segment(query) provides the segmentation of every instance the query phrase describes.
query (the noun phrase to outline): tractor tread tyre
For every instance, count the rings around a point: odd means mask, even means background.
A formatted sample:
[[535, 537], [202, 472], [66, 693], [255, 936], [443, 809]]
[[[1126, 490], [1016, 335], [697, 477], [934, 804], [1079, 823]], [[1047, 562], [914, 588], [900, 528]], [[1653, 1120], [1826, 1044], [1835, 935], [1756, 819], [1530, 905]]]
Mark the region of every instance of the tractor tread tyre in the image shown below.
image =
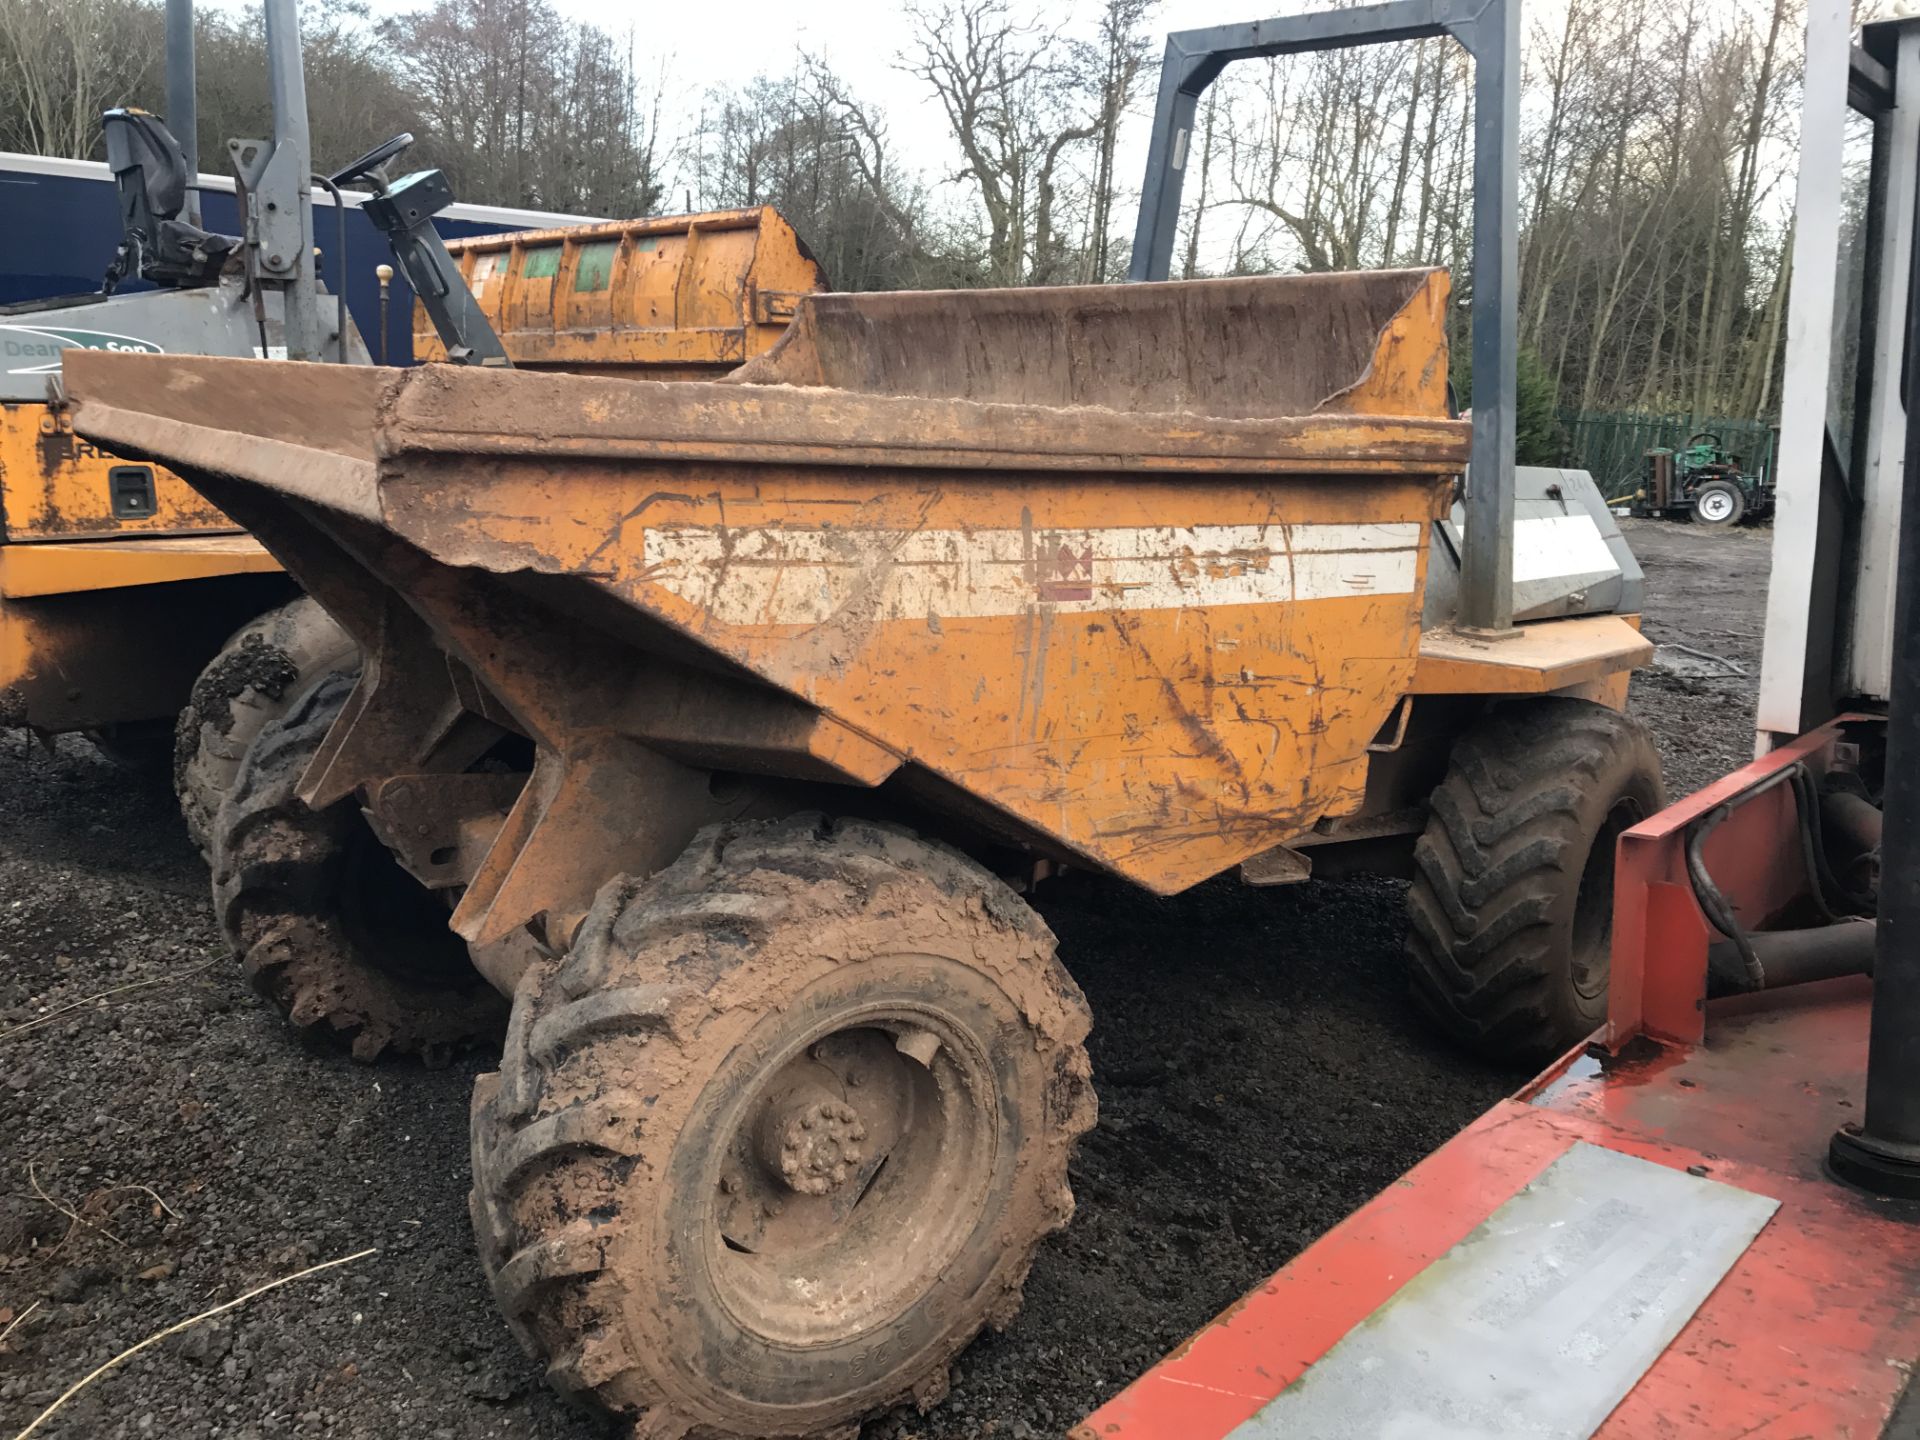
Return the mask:
[[[1717, 480], [1704, 482], [1695, 490], [1690, 516], [1693, 523], [1712, 528], [1731, 528], [1740, 524], [1747, 514], [1748, 506], [1746, 494], [1739, 486], [1730, 482]], [[1704, 513], [1700, 498], [1707, 493], [1726, 494], [1729, 503], [1728, 514], [1719, 518], [1711, 518]]]
[[[642, 883], [622, 876], [603, 887], [566, 958], [522, 978], [498, 1074], [481, 1077], [474, 1094], [472, 1220], [492, 1289], [518, 1341], [574, 1400], [631, 1421], [645, 1440], [852, 1437], [863, 1417], [911, 1399], [925, 1408], [945, 1396], [949, 1363], [983, 1327], [1011, 1322], [1037, 1245], [1071, 1218], [1068, 1156], [1096, 1115], [1084, 1042], [1090, 1024], [1084, 997], [1055, 957], [1053, 934], [1007, 886], [960, 854], [889, 826], [809, 816], [708, 826], [680, 859]], [[1021, 1078], [987, 1107], [1022, 1117], [1003, 1150], [1004, 1204], [966, 1219], [953, 1265], [889, 1319], [786, 1352], [729, 1317], [698, 1247], [706, 1242], [693, 1156], [731, 1154], [707, 1142], [722, 1129], [729, 1079], [793, 1038], [820, 995], [895, 993], [914, 964], [964, 966], [968, 985], [990, 985], [1004, 1011], [999, 1038]]]
[[222, 801], [232, 789], [249, 746], [268, 723], [282, 715], [295, 698], [327, 674], [356, 667], [356, 643], [313, 599], [303, 596], [253, 619], [234, 634], [199, 675], [175, 725], [172, 749], [173, 784], [190, 837], [205, 857], [211, 859], [211, 834]]
[[[1489, 1058], [1506, 1062], [1541, 1061], [1579, 1041], [1605, 1018], [1605, 952], [1610, 936], [1612, 845], [1620, 830], [1665, 806], [1658, 753], [1641, 724], [1609, 707], [1578, 699], [1553, 698], [1500, 705], [1457, 741], [1447, 776], [1432, 797], [1429, 821], [1415, 848], [1415, 875], [1408, 898], [1412, 990], [1416, 1001], [1451, 1037]], [[1598, 968], [1585, 988], [1576, 980], [1576, 950]]]
[[[353, 686], [353, 676], [335, 672], [294, 698], [286, 714], [265, 724], [250, 748], [213, 826], [213, 890], [216, 916], [252, 987], [277, 1005], [293, 1026], [348, 1046], [355, 1059], [370, 1061], [387, 1052], [417, 1055], [434, 1064], [464, 1045], [498, 1033], [504, 1019], [506, 1000], [466, 963], [463, 947], [451, 931], [426, 932], [435, 964], [427, 968], [396, 963], [414, 930], [373, 938], [355, 932], [342, 913], [342, 877], [349, 845], [378, 846], [352, 798], [316, 812], [297, 797], [298, 782]], [[418, 891], [426, 920], [433, 920], [431, 895]], [[376, 954], [375, 942], [392, 947]]]

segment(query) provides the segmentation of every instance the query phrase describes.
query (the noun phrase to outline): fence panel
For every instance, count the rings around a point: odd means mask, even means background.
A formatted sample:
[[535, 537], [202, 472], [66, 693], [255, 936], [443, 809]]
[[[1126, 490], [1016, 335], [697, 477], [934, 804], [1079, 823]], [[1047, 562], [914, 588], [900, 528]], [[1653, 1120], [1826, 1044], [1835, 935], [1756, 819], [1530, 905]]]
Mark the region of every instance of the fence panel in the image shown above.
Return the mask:
[[1638, 412], [1587, 412], [1564, 412], [1561, 419], [1565, 437], [1562, 465], [1589, 471], [1608, 499], [1630, 497], [1641, 485], [1646, 474], [1645, 452], [1653, 448], [1682, 449], [1693, 435], [1704, 431], [1718, 436], [1724, 448], [1738, 457], [1745, 472], [1770, 479], [1774, 461], [1778, 427], [1766, 421]]

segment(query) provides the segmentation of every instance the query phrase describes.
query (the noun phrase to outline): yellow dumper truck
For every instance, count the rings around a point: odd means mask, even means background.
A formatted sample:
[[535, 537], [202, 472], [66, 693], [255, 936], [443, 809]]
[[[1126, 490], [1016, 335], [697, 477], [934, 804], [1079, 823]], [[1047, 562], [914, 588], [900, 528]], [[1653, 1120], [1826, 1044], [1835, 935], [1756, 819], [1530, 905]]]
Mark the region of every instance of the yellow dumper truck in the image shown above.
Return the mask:
[[[502, 1060], [474, 1092], [472, 1214], [483, 1260], [510, 1325], [557, 1385], [659, 1437], [844, 1436], [876, 1408], [939, 1398], [949, 1361], [983, 1325], [1009, 1322], [1037, 1243], [1071, 1216], [1067, 1156], [1094, 1119], [1084, 1000], [1021, 889], [1051, 866], [1087, 866], [1165, 894], [1232, 870], [1260, 884], [1361, 864], [1410, 872], [1416, 987], [1443, 1022], [1486, 1048], [1520, 1054], [1584, 1034], [1602, 1013], [1614, 837], [1663, 803], [1651, 743], [1620, 711], [1626, 673], [1650, 652], [1631, 614], [1638, 578], [1594, 488], [1554, 471], [1515, 528], [1515, 629], [1497, 639], [1456, 628], [1458, 483], [1470, 427], [1447, 414], [1444, 272], [1402, 271], [1053, 289], [801, 297], [782, 339], [727, 376], [676, 381], [431, 366], [410, 372], [84, 353], [66, 361], [82, 436], [171, 468], [254, 535], [354, 638], [364, 668], [311, 686], [250, 748], [221, 817], [215, 892], [251, 972], [292, 1015], [366, 1049], [454, 1040], [511, 1002]], [[360, 815], [445, 925], [381, 925], [379, 908], [319, 882], [342, 853], [328, 829]]]

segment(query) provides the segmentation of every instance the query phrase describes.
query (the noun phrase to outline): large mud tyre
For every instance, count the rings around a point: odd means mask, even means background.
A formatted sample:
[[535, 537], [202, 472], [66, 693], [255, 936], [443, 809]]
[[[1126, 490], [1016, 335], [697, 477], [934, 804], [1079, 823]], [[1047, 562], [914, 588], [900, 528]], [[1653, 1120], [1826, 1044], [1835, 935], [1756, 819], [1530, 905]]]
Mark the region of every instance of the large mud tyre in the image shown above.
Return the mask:
[[1610, 945], [1615, 842], [1622, 831], [1662, 809], [1665, 803], [1658, 753], [1639, 722], [1597, 703], [1550, 697], [1498, 706], [1460, 738], [1415, 852], [1416, 874], [1408, 896], [1412, 990], [1418, 1004], [1448, 1033], [1477, 1052], [1503, 1062], [1535, 1062], [1560, 1052], [1593, 1031], [1605, 1019]]
[[351, 798], [316, 812], [298, 798], [295, 787], [353, 686], [352, 676], [333, 673], [294, 698], [286, 713], [259, 731], [214, 822], [213, 891], [217, 917], [253, 988], [277, 1005], [294, 1026], [346, 1046], [362, 1061], [393, 1051], [437, 1062], [469, 1042], [496, 1035], [506, 1020], [506, 1001], [473, 968], [463, 942], [448, 927], [448, 906], [409, 877], [380, 842]]
[[1011, 890], [959, 854], [883, 826], [805, 818], [709, 827], [681, 859], [643, 884], [620, 878], [603, 889], [565, 961], [522, 980], [499, 1074], [481, 1077], [474, 1097], [472, 1214], [484, 1265], [514, 1333], [562, 1391], [632, 1422], [645, 1440], [853, 1436], [862, 1417], [909, 1399], [927, 1407], [945, 1394], [948, 1364], [981, 1328], [1010, 1322], [1037, 1245], [1071, 1217], [1068, 1154], [1096, 1115], [1083, 1041], [1090, 1024], [1084, 998], [1056, 959], [1052, 934]]
[[172, 753], [173, 783], [190, 837], [208, 859], [214, 822], [222, 802], [233, 787], [246, 751], [269, 723], [283, 715], [296, 698], [329, 673], [357, 668], [357, 651], [353, 639], [314, 600], [304, 596], [255, 618], [231, 637], [198, 677], [174, 727]]

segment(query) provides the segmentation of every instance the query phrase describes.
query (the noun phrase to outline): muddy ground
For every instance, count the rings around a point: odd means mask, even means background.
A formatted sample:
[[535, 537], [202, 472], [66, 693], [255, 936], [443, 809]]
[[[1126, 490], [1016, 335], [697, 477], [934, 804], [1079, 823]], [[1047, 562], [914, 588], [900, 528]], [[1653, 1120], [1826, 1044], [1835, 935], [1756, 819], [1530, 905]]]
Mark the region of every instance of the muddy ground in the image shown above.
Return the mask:
[[[149, 1349], [87, 1388], [39, 1433], [71, 1440], [125, 1437], [594, 1437], [606, 1432], [553, 1399], [498, 1320], [472, 1252], [465, 1207], [468, 1088], [488, 1056], [435, 1072], [400, 1063], [365, 1066], [295, 1043], [245, 988], [208, 918], [204, 873], [166, 793], [135, 785], [77, 740], [52, 755], [9, 738], [0, 752], [0, 1436], [12, 1436], [64, 1388], [142, 1337], [300, 1267], [377, 1246], [378, 1254], [306, 1279]], [[1523, 1078], [1460, 1058], [1424, 1030], [1401, 995], [1399, 887], [1357, 880], [1258, 893], [1220, 882], [1165, 903], [1090, 877], [1068, 877], [1040, 904], [1093, 1005], [1101, 1119], [1075, 1163], [1078, 1219], [1037, 1261], [1019, 1321], [961, 1357], [948, 1403], [926, 1417], [900, 1413], [868, 1426], [868, 1440], [1057, 1434]], [[1676, 796], [1736, 766], [1749, 754], [1769, 537], [1645, 522], [1630, 530], [1651, 579], [1647, 632], [1742, 667], [1663, 648], [1670, 665], [1636, 678], [1633, 705], [1656, 731]]]

